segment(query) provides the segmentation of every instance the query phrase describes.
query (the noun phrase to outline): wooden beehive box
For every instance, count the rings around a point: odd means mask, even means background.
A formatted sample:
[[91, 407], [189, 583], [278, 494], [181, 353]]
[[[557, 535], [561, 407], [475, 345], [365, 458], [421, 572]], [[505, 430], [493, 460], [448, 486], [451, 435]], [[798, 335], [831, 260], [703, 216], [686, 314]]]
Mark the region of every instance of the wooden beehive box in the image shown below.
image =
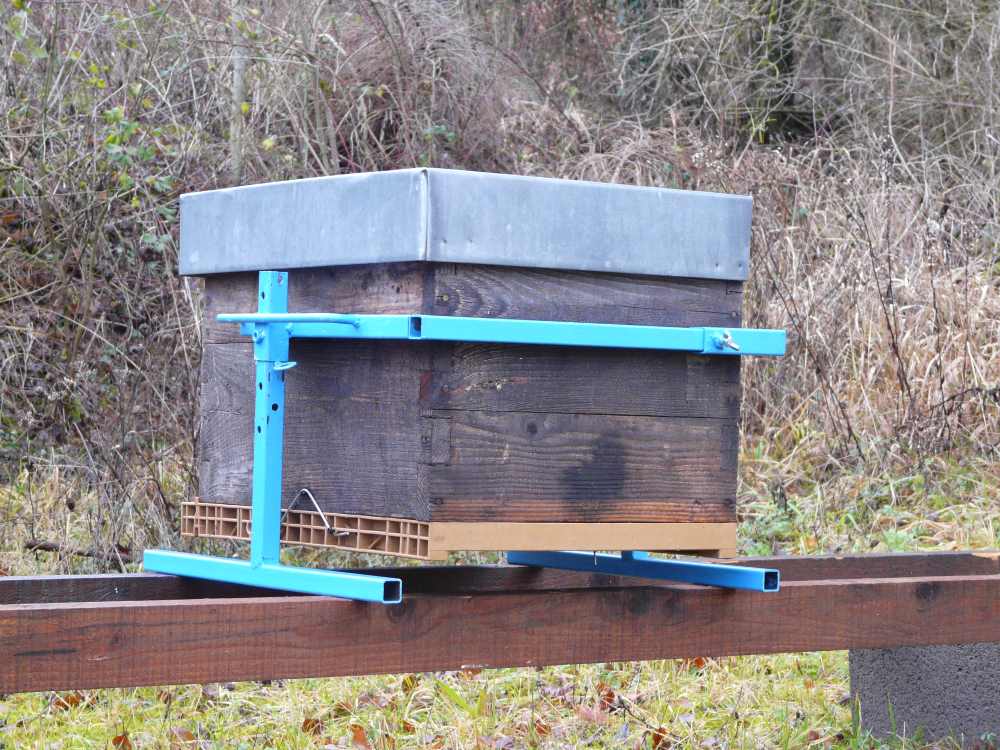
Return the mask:
[[[625, 549], [731, 552], [735, 548], [740, 357], [708, 357], [677, 352], [459, 343], [297, 340], [290, 356], [300, 364], [287, 376], [283, 504], [288, 507], [304, 487], [312, 492], [327, 521], [307, 502], [298, 502], [284, 520], [285, 541], [439, 559], [454, 550]], [[181, 202], [181, 273], [206, 277], [198, 452], [200, 496], [182, 509], [186, 535], [248, 539], [251, 490], [254, 369], [251, 344], [233, 324], [218, 323], [216, 314], [256, 311], [257, 270], [288, 270], [290, 312], [403, 313], [674, 326], [739, 326], [743, 281], [747, 271], [751, 201], [746, 197], [428, 169], [418, 169], [260, 185], [185, 195]]]

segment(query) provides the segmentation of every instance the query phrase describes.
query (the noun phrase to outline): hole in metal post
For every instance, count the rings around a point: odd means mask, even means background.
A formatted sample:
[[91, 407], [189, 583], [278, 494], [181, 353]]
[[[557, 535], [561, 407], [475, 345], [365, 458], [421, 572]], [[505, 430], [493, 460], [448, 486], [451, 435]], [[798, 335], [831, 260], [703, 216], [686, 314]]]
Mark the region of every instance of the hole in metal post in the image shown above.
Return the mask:
[[764, 580], [764, 591], [774, 591], [778, 590], [779, 584], [779, 574], [775, 571], [769, 571], [765, 573]]
[[277, 403], [272, 403], [271, 408], [271, 410], [275, 412], [278, 411], [278, 407], [279, 408]]
[[416, 316], [410, 317], [410, 336], [414, 338], [418, 338], [421, 336], [422, 328], [422, 319]]

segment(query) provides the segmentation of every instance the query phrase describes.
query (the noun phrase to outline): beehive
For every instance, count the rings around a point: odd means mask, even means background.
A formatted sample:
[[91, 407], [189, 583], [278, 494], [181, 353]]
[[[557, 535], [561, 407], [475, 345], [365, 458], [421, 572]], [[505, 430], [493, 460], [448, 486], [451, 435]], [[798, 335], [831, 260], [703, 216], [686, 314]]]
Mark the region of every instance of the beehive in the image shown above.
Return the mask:
[[[740, 357], [713, 357], [665, 351], [435, 342], [295, 340], [290, 355], [299, 365], [286, 376], [283, 502], [287, 508], [307, 488], [317, 503], [297, 502], [284, 517], [283, 538], [289, 542], [439, 559], [456, 550], [621, 549], [731, 552], [735, 547]], [[236, 326], [216, 321], [216, 314], [256, 311], [257, 270], [288, 270], [290, 312], [394, 313], [672, 326], [738, 326], [748, 261], [751, 202], [748, 197], [430, 169], [415, 169], [258, 185], [185, 195], [181, 200], [181, 273], [205, 278], [198, 456], [199, 497], [183, 507], [183, 533], [194, 536], [249, 538], [254, 390], [252, 345]]]

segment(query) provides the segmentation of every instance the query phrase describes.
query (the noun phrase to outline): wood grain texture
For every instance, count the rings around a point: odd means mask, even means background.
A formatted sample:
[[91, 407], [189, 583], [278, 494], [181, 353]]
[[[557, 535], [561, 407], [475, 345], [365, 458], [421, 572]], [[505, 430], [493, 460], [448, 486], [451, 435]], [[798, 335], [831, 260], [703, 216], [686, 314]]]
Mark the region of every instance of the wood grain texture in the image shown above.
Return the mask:
[[[0, 605], [139, 600], [147, 601], [198, 598], [288, 596], [285, 592], [151, 573], [113, 574], [0, 577]], [[931, 578], [1000, 574], [1000, 552], [921, 552], [854, 555], [834, 555], [747, 557], [732, 561], [736, 564], [779, 569], [784, 583], [846, 579]], [[402, 578], [406, 594], [474, 594], [478, 593], [669, 586], [668, 582], [520, 566], [421, 565], [401, 567], [367, 569], [373, 574]]]
[[650, 551], [662, 550], [674, 552], [706, 550], [710, 549], [725, 550], [735, 549], [737, 542], [737, 523], [538, 523], [478, 521], [471, 523], [435, 522], [429, 523], [430, 550], [452, 551], [461, 550], [473, 551], [598, 550], [640, 549]]
[[435, 268], [433, 307], [429, 312], [445, 315], [674, 326], [712, 325], [739, 326], [742, 297], [740, 283], [710, 280], [685, 279], [488, 266], [441, 264]]
[[[455, 344], [293, 341], [292, 357], [301, 364], [288, 375], [284, 496], [288, 499], [307, 486], [325, 511], [429, 521], [733, 522], [739, 405], [739, 359], [624, 350]], [[290, 310], [383, 313], [421, 313], [664, 325], [738, 325], [742, 289], [739, 283], [463, 265], [413, 263], [302, 270], [290, 275]], [[256, 297], [256, 274], [228, 274], [207, 278], [199, 451], [200, 497], [207, 502], [249, 504], [252, 463], [252, 349], [233, 326], [213, 322], [219, 312], [253, 311]]]
[[468, 667], [503, 667], [898, 646], [1000, 642], [1000, 575], [897, 578], [785, 583], [779, 593], [765, 594], [679, 585], [462, 594], [414, 594], [398, 605], [387, 606], [316, 597], [274, 597], [237, 599], [0, 605], [0, 693], [160, 684], [450, 670]]
[[600, 349], [582, 350], [567, 347], [509, 346], [458, 344], [453, 348], [447, 366], [434, 370], [428, 398], [431, 408], [500, 412], [513, 411], [613, 415], [692, 417], [739, 419], [739, 358], [713, 358], [674, 352]]
[[448, 464], [432, 466], [429, 481], [433, 521], [537, 521], [618, 522], [637, 520], [668, 522], [735, 521], [736, 472], [722, 469], [734, 447], [730, 434], [737, 426], [728, 420], [633, 417], [604, 415], [471, 412], [447, 412], [451, 425], [451, 455]]
[[[418, 520], [428, 520], [427, 493], [421, 488], [431, 447], [423, 438], [419, 399], [422, 375], [429, 367], [430, 347], [416, 347], [404, 342], [343, 342], [333, 347], [324, 342], [293, 342], [292, 357], [300, 363], [287, 378], [283, 496], [290, 501], [302, 487], [308, 487], [324, 510], [363, 515], [403, 517]], [[249, 344], [220, 344], [206, 346], [203, 360], [202, 425], [199, 443], [200, 497], [207, 502], [249, 504], [251, 487], [253, 400], [252, 356]]]
[[[347, 312], [373, 314], [403, 314], [424, 312], [424, 288], [429, 282], [426, 277], [432, 272], [426, 264], [401, 263], [330, 268], [300, 269], [290, 274], [289, 312]], [[235, 324], [218, 322], [215, 317], [220, 313], [249, 313], [257, 310], [257, 273], [234, 273], [210, 276], [205, 279], [203, 314], [203, 340], [207, 343], [236, 343], [246, 341]]]

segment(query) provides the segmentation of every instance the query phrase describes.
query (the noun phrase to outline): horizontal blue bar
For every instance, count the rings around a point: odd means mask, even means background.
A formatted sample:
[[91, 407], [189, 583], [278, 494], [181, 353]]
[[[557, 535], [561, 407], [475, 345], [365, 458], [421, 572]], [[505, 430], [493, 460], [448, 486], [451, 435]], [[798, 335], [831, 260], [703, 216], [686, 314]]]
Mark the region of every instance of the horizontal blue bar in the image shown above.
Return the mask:
[[507, 552], [507, 562], [513, 564], [673, 581], [763, 592], [777, 592], [780, 587], [780, 575], [779, 570], [714, 563], [651, 558], [644, 552], [624, 552], [620, 555], [583, 552]]
[[243, 559], [215, 557], [165, 550], [146, 550], [143, 557], [143, 566], [146, 571], [303, 593], [390, 604], [402, 601], [402, 584], [400, 579], [340, 571], [286, 566], [276, 563], [265, 563], [255, 566]]
[[241, 331], [250, 336], [256, 327], [281, 325], [283, 333], [292, 338], [373, 339], [459, 341], [481, 343], [527, 344], [685, 351], [710, 355], [731, 355], [782, 356], [786, 351], [786, 334], [783, 330], [704, 327], [670, 327], [427, 315], [354, 315], [289, 313], [285, 314], [227, 314], [218, 316], [220, 321], [242, 323]]

